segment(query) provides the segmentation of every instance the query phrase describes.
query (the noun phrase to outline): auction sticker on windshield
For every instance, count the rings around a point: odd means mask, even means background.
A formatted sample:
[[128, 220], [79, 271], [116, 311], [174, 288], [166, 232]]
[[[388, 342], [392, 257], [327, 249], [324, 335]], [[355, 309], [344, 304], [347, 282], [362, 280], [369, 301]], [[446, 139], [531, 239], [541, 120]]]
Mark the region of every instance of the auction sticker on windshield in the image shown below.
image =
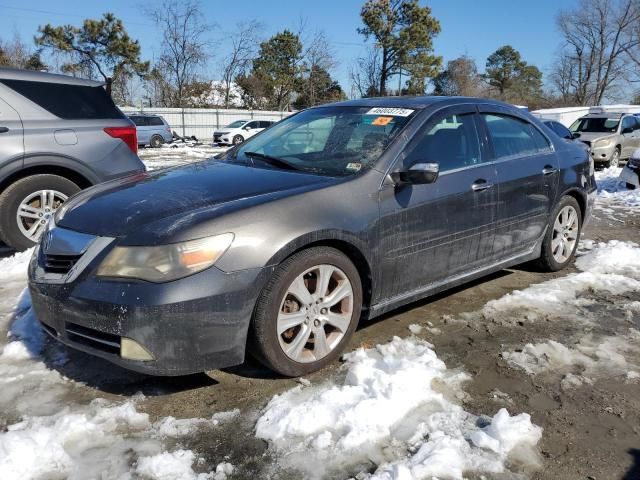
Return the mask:
[[380, 107], [376, 107], [369, 110], [365, 115], [386, 115], [404, 117], [408, 117], [415, 111], [412, 109], [396, 108]]

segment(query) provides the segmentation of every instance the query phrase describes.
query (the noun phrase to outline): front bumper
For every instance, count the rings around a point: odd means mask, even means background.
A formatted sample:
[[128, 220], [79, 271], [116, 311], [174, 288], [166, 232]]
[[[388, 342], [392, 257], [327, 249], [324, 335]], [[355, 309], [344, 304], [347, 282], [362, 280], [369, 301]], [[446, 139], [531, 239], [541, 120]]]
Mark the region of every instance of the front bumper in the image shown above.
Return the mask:
[[[153, 375], [182, 375], [240, 364], [244, 361], [246, 340], [250, 319], [264, 276], [262, 268], [232, 273], [226, 273], [214, 267], [186, 278], [158, 285], [142, 281], [113, 281], [96, 278], [92, 273], [104, 255], [100, 256], [70, 283], [53, 283], [42, 280], [46, 277], [36, 252], [29, 266], [29, 286], [34, 312], [48, 333], [66, 345], [110, 361], [125, 368]], [[153, 360], [144, 361], [121, 358], [120, 343], [123, 337], [134, 340], [153, 356]]]

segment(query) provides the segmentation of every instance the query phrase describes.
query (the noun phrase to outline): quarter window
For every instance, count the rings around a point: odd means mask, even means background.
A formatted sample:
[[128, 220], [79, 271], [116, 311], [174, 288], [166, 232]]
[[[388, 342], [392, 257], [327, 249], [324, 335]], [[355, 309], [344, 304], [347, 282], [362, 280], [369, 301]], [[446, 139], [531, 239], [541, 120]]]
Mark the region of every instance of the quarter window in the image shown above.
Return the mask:
[[550, 145], [548, 141], [534, 126], [527, 122], [514, 117], [504, 115], [492, 114], [483, 114], [493, 145], [496, 159], [501, 159], [511, 157], [519, 157], [532, 155], [550, 150]]
[[477, 131], [474, 119], [474, 114], [464, 114], [462, 115], [449, 115], [428, 123], [421, 134], [421, 137], [404, 161], [406, 169], [417, 163], [439, 163], [441, 172], [475, 165], [482, 162]]

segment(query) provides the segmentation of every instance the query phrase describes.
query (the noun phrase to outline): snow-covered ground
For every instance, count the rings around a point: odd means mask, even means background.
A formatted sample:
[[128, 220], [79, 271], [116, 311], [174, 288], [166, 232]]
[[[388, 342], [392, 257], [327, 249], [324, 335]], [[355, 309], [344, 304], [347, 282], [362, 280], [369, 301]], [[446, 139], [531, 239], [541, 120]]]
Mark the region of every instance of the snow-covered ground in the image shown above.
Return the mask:
[[623, 216], [631, 210], [637, 210], [640, 205], [640, 189], [631, 190], [627, 188], [625, 182], [620, 182], [619, 177], [622, 168], [618, 167], [611, 167], [600, 171], [596, 171], [596, 177], [598, 188], [598, 201], [596, 202], [595, 213], [597, 215], [603, 214], [615, 219]]
[[158, 148], [141, 148], [138, 153], [140, 158], [145, 164], [149, 170], [187, 164], [204, 160], [212, 157], [229, 149], [229, 147], [225, 146], [212, 145], [212, 143], [180, 142], [169, 144], [165, 144]]

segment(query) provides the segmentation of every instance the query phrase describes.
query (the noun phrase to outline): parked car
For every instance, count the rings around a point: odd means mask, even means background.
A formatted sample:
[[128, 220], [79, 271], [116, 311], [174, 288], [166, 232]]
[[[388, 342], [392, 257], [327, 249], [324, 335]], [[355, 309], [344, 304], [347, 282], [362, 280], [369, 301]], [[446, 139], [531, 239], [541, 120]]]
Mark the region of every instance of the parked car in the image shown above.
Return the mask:
[[237, 145], [274, 124], [276, 122], [261, 120], [236, 120], [222, 129], [214, 131], [213, 138], [213, 143], [230, 144]]
[[628, 159], [634, 150], [640, 147], [640, 119], [633, 114], [615, 113], [593, 113], [582, 117], [574, 122], [570, 128], [571, 132], [581, 141], [590, 147], [592, 158], [596, 164], [607, 167], [619, 165], [620, 161]]
[[436, 97], [363, 99], [312, 108], [293, 115], [259, 135], [209, 161], [113, 182], [83, 192], [60, 208], [29, 265], [29, 285], [34, 311], [47, 332], [63, 343], [128, 368], [153, 374], [177, 375], [240, 364], [248, 352], [282, 375], [297, 376], [319, 369], [340, 356], [362, 316], [369, 319], [416, 300], [507, 267], [533, 260], [550, 272], [566, 267], [574, 256], [583, 224], [588, 220], [597, 190], [592, 165], [585, 149], [557, 138], [527, 112], [493, 100]]
[[627, 188], [631, 190], [635, 190], [636, 188], [640, 188], [640, 148], [639, 150], [634, 151], [629, 160], [627, 164], [622, 170], [619, 177], [621, 181], [625, 182]]
[[49, 218], [63, 202], [80, 190], [103, 181], [144, 171], [144, 166], [137, 155], [136, 128], [114, 104], [101, 83], [72, 77], [38, 72], [0, 68], [0, 239], [12, 248], [22, 250], [32, 246], [37, 242]]
[[138, 144], [140, 146], [149, 146], [153, 148], [158, 148], [163, 144], [173, 141], [173, 134], [171, 128], [163, 117], [159, 115], [141, 114], [132, 114], [127, 117], [136, 125]]

